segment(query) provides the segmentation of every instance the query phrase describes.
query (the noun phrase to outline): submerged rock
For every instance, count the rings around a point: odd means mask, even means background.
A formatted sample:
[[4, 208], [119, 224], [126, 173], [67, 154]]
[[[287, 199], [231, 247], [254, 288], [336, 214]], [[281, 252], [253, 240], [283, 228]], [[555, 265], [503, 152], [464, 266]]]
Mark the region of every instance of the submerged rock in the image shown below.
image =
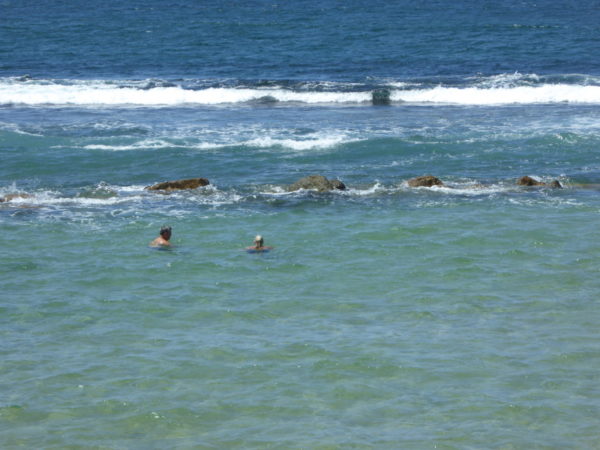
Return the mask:
[[146, 190], [150, 190], [169, 191], [178, 190], [195, 189], [199, 187], [205, 186], [210, 184], [209, 180], [205, 178], [193, 178], [191, 179], [186, 179], [170, 181], [163, 182], [155, 184], [154, 185], [145, 187]]
[[410, 187], [425, 187], [440, 186], [444, 186], [443, 182], [438, 178], [434, 176], [430, 175], [424, 175], [426, 176], [421, 176], [410, 179], [407, 182]]
[[19, 198], [31, 198], [31, 195], [27, 194], [19, 193], [16, 193], [12, 194], [8, 194], [2, 197], [0, 197], [0, 202], [8, 202], [14, 199]]
[[329, 180], [325, 177], [321, 175], [310, 175], [299, 180], [286, 188], [287, 191], [294, 191], [302, 189], [307, 189], [316, 190], [320, 192], [324, 192], [334, 190], [345, 190], [346, 188], [345, 184], [339, 180], [335, 179]]
[[562, 188], [561, 183], [557, 180], [552, 181], [551, 183], [547, 183], [536, 180], [534, 178], [527, 176], [523, 176], [517, 180], [517, 184], [521, 186], [548, 186], [554, 188]]

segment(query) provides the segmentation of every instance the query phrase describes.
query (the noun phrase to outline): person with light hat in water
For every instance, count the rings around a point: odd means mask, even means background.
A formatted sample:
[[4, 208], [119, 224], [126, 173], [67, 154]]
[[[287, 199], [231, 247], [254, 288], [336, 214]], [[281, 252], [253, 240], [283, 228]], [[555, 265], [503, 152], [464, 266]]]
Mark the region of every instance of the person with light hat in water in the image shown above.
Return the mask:
[[247, 247], [246, 250], [250, 252], [261, 252], [268, 251], [274, 247], [269, 246], [265, 246], [263, 237], [261, 235], [257, 235], [254, 240], [254, 245], [252, 246]]
[[171, 237], [172, 232], [170, 226], [163, 226], [160, 231], [159, 236], [150, 243], [150, 247], [167, 247], [171, 245], [169, 241]]

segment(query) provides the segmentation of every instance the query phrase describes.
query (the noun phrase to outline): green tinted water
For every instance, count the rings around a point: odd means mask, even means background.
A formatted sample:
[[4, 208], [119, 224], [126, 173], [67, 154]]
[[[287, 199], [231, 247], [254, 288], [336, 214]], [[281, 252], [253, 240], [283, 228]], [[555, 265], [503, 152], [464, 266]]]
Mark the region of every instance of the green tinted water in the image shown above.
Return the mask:
[[[0, 412], [4, 446], [17, 447], [105, 446], [108, 435], [112, 446], [132, 448], [203, 447], [431, 447], [437, 443], [447, 448], [518, 447], [534, 442], [541, 447], [594, 447], [598, 431], [587, 418], [598, 413], [598, 351], [596, 341], [598, 276], [596, 227], [585, 221], [591, 207], [568, 203], [570, 193], [550, 194], [563, 201], [535, 205], [535, 218], [527, 201], [441, 199], [425, 192], [414, 204], [398, 198], [364, 206], [334, 196], [244, 217], [225, 211], [180, 218], [173, 229], [174, 249], [163, 251], [148, 248], [162, 216], [73, 223], [28, 220], [6, 227], [0, 242], [5, 251], [1, 274], [5, 300], [2, 304], [2, 354], [0, 372], [5, 397]], [[275, 249], [267, 254], [248, 254], [242, 251], [259, 231]]]

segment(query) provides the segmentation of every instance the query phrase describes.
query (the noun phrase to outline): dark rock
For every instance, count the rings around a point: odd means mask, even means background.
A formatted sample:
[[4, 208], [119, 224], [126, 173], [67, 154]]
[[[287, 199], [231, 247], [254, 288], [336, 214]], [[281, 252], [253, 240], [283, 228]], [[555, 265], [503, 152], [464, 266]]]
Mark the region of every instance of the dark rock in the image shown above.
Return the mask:
[[345, 184], [342, 181], [335, 179], [331, 180], [329, 180], [333, 188], [333, 189], [340, 190], [345, 190], [346, 188]]
[[168, 181], [156, 184], [151, 186], [148, 186], [144, 189], [149, 190], [171, 191], [176, 190], [195, 189], [199, 187], [205, 186], [210, 184], [209, 180], [205, 178], [193, 178], [191, 179], [184, 179], [180, 180]]
[[372, 96], [372, 104], [375, 105], [390, 105], [391, 102], [390, 97], [390, 91], [387, 89], [381, 89], [373, 91]]
[[517, 184], [521, 186], [547, 186], [553, 188], [562, 188], [561, 183], [557, 180], [555, 180], [550, 183], [541, 182], [534, 179], [528, 176], [523, 176], [517, 180]]
[[517, 184], [523, 186], [542, 186], [546, 184], [544, 183], [536, 180], [528, 176], [523, 176], [517, 180]]
[[14, 199], [19, 198], [31, 198], [31, 195], [27, 194], [20, 193], [16, 193], [14, 194], [7, 194], [6, 196], [2, 197], [0, 197], [0, 202], [8, 202]]
[[438, 178], [434, 176], [430, 175], [421, 176], [408, 180], [408, 185], [411, 187], [425, 187], [440, 186], [444, 186], [443, 182]]
[[552, 188], [562, 189], [564, 187], [561, 184], [558, 180], [554, 180], [548, 185]]
[[335, 179], [333, 180], [329, 180], [325, 177], [320, 175], [311, 175], [301, 179], [286, 188], [289, 192], [294, 191], [302, 189], [307, 189], [316, 190], [320, 192], [335, 190], [346, 190], [346, 187], [343, 182]]

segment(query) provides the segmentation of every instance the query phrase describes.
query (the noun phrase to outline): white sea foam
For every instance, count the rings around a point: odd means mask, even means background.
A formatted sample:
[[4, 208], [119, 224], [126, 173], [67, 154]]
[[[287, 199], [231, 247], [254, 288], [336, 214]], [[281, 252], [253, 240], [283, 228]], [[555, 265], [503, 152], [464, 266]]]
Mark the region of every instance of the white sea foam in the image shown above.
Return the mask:
[[21, 129], [18, 125], [11, 123], [0, 123], [0, 130], [13, 132], [14, 133], [24, 135], [39, 137], [43, 137], [43, 135], [41, 134], [25, 131]]
[[565, 198], [557, 197], [546, 196], [542, 197], [531, 197], [509, 198], [508, 202], [515, 205], [522, 206], [531, 207], [535, 207], [541, 204], [546, 205], [550, 205], [556, 207], [577, 207], [584, 206], [585, 204], [572, 198]]
[[318, 148], [329, 148], [346, 143], [358, 141], [360, 139], [352, 139], [342, 135], [330, 135], [328, 136], [316, 136], [312, 138], [304, 139], [281, 139], [269, 137], [258, 138], [246, 141], [242, 144], [244, 145], [262, 148], [268, 148], [276, 146], [279, 146], [296, 150], [310, 150]]
[[241, 103], [266, 100], [284, 102], [296, 102], [312, 104], [321, 103], [354, 103], [369, 102], [372, 95], [368, 92], [309, 92], [278, 89], [216, 88], [193, 90], [178, 87], [158, 87], [150, 89], [140, 89], [128, 87], [119, 88], [108, 84], [26, 84], [0, 83], [0, 104], [33, 105], [72, 105], [77, 106], [90, 105], [123, 106], [127, 105], [146, 106], [169, 106], [194, 104], [207, 105]]
[[[350, 197], [364, 197], [382, 195], [392, 195], [405, 193], [410, 191], [435, 192], [441, 195], [456, 196], [486, 196], [502, 193], [511, 192], [517, 190], [517, 186], [508, 184], [498, 183], [483, 185], [475, 181], [464, 181], [451, 183], [447, 183], [446, 186], [420, 187], [413, 188], [408, 186], [407, 181], [392, 185], [386, 185], [378, 181], [373, 184], [365, 187], [358, 187], [348, 186], [346, 190], [334, 190], [329, 193]], [[296, 191], [290, 192], [280, 187], [272, 187], [267, 191], [261, 192], [261, 195], [270, 196], [301, 196], [314, 191], [309, 189], [300, 189]]]
[[0, 186], [0, 196], [13, 193], [17, 193], [22, 192], [19, 188], [18, 190], [17, 184], [14, 182], [12, 182], [11, 185], [5, 186]]
[[118, 145], [96, 144], [92, 144], [86, 145], [82, 148], [89, 150], [97, 150], [120, 151], [134, 150], [147, 149], [157, 149], [171, 147], [175, 145], [166, 141], [158, 140], [144, 140], [128, 145]]
[[[172, 142], [167, 139], [145, 139], [124, 145], [120, 144], [88, 144], [80, 147], [87, 150], [122, 151], [151, 150], [175, 147], [193, 150], [208, 150], [236, 146], [253, 147], [263, 149], [278, 147], [300, 151], [319, 149], [327, 149], [352, 142], [360, 141], [362, 139], [350, 137], [344, 134], [335, 132], [314, 134], [295, 138], [267, 136], [247, 139], [249, 138], [229, 132], [223, 138], [223, 142], [215, 141], [196, 142], [179, 138], [178, 142]], [[56, 146], [57, 149], [63, 146]]]
[[150, 183], [147, 185], [139, 185], [119, 186], [115, 186], [107, 185], [106, 187], [113, 190], [117, 192], [127, 193], [144, 191], [145, 187], [149, 185]]
[[509, 192], [515, 190], [517, 186], [503, 183], [481, 184], [480, 182], [472, 180], [451, 182], [444, 182], [445, 186], [419, 187], [409, 187], [407, 179], [400, 184], [401, 190], [409, 190], [435, 192], [446, 195], [478, 196], [485, 195], [492, 195], [505, 192]]
[[283, 187], [279, 186], [274, 186], [270, 185], [268, 191], [262, 191], [261, 190], [260, 195], [269, 196], [284, 196], [293, 194], [295, 192], [286, 191]]
[[72, 197], [64, 197], [59, 193], [50, 191], [34, 193], [26, 198], [16, 198], [10, 201], [10, 205], [43, 206], [58, 206], [62, 205], [81, 206], [106, 206], [140, 201], [144, 198], [140, 196], [133, 196], [121, 197], [117, 196], [106, 198]]
[[[215, 143], [211, 142], [193, 143], [176, 143], [158, 139], [159, 140], [144, 140], [126, 145], [93, 144], [84, 145], [80, 148], [87, 150], [122, 151], [148, 150], [147, 149], [152, 150], [175, 147], [194, 150], [204, 150], [220, 148], [236, 145], [244, 145], [245, 141], [241, 143]], [[65, 146], [55, 146], [51, 148], [62, 148]]]
[[522, 74], [518, 72], [512, 73], [505, 73], [484, 77], [468, 77], [467, 80], [474, 81], [476, 86], [480, 88], [506, 88], [518, 86], [527, 86], [533, 84], [538, 84], [540, 81], [540, 77], [536, 74]]
[[380, 193], [392, 192], [396, 190], [392, 188], [387, 188], [382, 184], [378, 180], [375, 184], [365, 189], [349, 188], [345, 191], [335, 191], [338, 192], [343, 193], [347, 195], [356, 196], [367, 196], [374, 195]]
[[[51, 105], [94, 106], [147, 106], [151, 107], [187, 105], [218, 105], [254, 102], [287, 102], [309, 104], [371, 104], [373, 92], [348, 90], [348, 85], [340, 85], [338, 90], [295, 90], [278, 87], [257, 88], [214, 87], [203, 89], [189, 89], [179, 86], [158, 86], [150, 88], [141, 88], [139, 83], [127, 83], [120, 86], [114, 82], [100, 81], [52, 81], [44, 80], [21, 82], [5, 78], [0, 80], [0, 104], [43, 106]], [[394, 102], [471, 105], [535, 104], [558, 103], [600, 104], [600, 86], [588, 83], [590, 77], [578, 76], [576, 83], [541, 84], [536, 74], [523, 75], [516, 73], [499, 75], [482, 79], [471, 80], [471, 86], [463, 87], [442, 86], [423, 88], [418, 85], [401, 82], [390, 82], [387, 86], [391, 89], [390, 100]]]
[[[114, 194], [107, 197], [96, 197], [87, 195], [84, 191], [72, 194], [66, 194], [62, 192], [50, 190], [31, 192], [27, 192], [28, 197], [24, 198], [16, 197], [8, 203], [2, 203], [1, 206], [22, 206], [39, 208], [74, 209], [94, 207], [107, 207], [119, 205], [131, 205], [135, 208], [148, 203], [168, 201], [174, 204], [198, 204], [210, 206], [219, 206], [238, 203], [246, 198], [235, 190], [219, 190], [217, 186], [210, 185], [195, 191], [180, 191], [172, 192], [167, 195], [159, 195], [145, 190], [145, 185], [139, 185], [119, 186], [100, 183], [98, 187]], [[0, 195], [17, 192], [17, 188], [0, 188]]]
[[444, 194], [454, 195], [475, 196], [496, 194], [502, 192], [507, 192], [510, 188], [504, 185], [495, 184], [486, 186], [480, 185], [460, 185], [436, 187], [432, 187], [431, 189]]
[[[235, 190], [221, 190], [214, 183], [195, 190], [183, 190], [170, 192], [167, 197], [163, 196], [157, 196], [155, 192], [149, 192], [145, 190], [146, 185], [116, 186], [106, 186], [120, 194], [130, 195], [126, 198], [137, 200], [161, 200], [170, 199], [174, 202], [186, 202], [213, 206], [217, 206], [237, 203], [244, 200], [244, 196], [240, 194]], [[149, 181], [148, 185], [153, 184]]]
[[600, 86], [590, 86], [559, 84], [546, 84], [535, 87], [525, 86], [506, 88], [484, 88], [470, 87], [466, 88], [446, 87], [439, 87], [428, 89], [392, 92], [391, 101], [400, 101], [412, 103], [426, 103], [464, 105], [491, 105], [569, 103], [592, 104], [600, 104]]
[[416, 87], [420, 85], [420, 83], [410, 83], [397, 81], [393, 81], [388, 83], [388, 85], [395, 88], [404, 89], [410, 87]]

